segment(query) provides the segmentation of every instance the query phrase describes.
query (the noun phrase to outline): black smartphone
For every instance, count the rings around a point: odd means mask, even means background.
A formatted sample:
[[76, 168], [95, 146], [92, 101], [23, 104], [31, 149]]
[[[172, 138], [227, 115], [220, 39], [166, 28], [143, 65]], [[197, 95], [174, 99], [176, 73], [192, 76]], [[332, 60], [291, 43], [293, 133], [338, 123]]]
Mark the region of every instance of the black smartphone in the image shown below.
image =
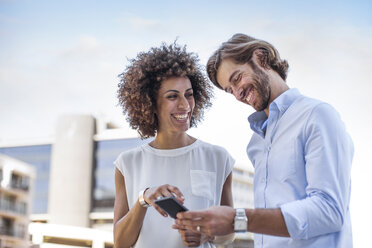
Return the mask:
[[172, 218], [176, 219], [176, 216], [178, 212], [188, 211], [188, 209], [179, 202], [175, 197], [171, 196], [167, 197], [163, 197], [159, 199], [155, 200], [155, 202], [158, 206], [172, 217]]

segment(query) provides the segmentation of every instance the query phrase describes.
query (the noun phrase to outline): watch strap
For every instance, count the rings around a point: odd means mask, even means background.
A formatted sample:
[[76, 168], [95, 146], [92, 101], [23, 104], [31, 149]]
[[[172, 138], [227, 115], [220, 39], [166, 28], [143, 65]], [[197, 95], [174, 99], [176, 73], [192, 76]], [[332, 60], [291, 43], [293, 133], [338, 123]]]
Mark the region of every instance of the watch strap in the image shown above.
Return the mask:
[[236, 211], [236, 216], [239, 217], [245, 217], [246, 219], [246, 215], [245, 210], [244, 208], [237, 208]]

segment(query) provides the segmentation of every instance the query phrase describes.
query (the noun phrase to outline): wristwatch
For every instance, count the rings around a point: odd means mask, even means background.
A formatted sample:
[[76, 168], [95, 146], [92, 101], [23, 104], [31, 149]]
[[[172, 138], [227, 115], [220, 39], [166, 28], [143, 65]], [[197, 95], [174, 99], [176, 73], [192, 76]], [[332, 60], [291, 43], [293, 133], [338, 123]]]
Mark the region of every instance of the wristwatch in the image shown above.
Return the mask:
[[248, 219], [246, 215], [245, 210], [244, 208], [237, 208], [236, 210], [236, 214], [234, 220], [234, 231], [237, 232], [246, 232], [248, 228]]
[[139, 199], [138, 197], [139, 204], [143, 207], [147, 207], [145, 208], [152, 206], [146, 202], [143, 196], [144, 196], [145, 191], [150, 188], [146, 188], [146, 189], [140, 191], [139, 194]]

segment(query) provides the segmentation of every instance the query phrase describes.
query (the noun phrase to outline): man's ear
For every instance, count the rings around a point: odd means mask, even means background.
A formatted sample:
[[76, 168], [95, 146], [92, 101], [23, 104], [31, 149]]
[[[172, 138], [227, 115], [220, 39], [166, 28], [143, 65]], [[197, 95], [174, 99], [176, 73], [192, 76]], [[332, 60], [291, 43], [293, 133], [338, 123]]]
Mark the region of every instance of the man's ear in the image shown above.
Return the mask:
[[262, 68], [260, 69], [271, 70], [271, 68], [269, 64], [269, 55], [268, 51], [267, 51], [263, 49], [256, 49], [253, 53], [252, 57], [254, 61], [256, 64], [257, 65], [261, 67]]

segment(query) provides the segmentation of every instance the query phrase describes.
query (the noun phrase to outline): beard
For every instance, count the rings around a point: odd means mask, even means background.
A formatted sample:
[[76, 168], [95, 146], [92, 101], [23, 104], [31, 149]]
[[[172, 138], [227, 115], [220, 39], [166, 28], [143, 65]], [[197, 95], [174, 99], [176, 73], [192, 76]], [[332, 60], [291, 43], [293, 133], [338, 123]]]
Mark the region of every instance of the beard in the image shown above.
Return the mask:
[[253, 79], [255, 83], [255, 87], [261, 99], [260, 100], [255, 107], [256, 111], [261, 111], [265, 110], [268, 106], [271, 94], [271, 90], [269, 82], [269, 78], [267, 74], [260, 68], [254, 63], [253, 62], [251, 66], [255, 74], [254, 73]]

